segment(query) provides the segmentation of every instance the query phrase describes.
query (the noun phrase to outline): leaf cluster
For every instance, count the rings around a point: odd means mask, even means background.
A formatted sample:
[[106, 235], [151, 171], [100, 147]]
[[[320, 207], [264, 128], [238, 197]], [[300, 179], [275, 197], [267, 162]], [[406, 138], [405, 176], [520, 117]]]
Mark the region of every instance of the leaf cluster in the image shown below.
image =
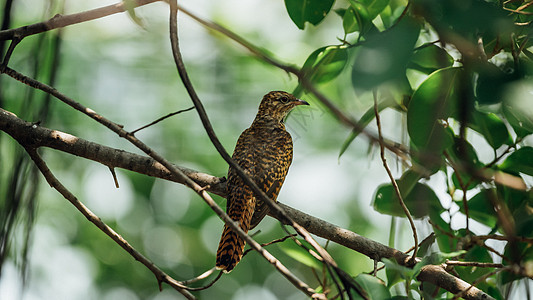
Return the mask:
[[[400, 158], [406, 167], [396, 180], [403, 200], [415, 219], [429, 220], [432, 225], [435, 236], [428, 251], [420, 251], [424, 262], [443, 263], [450, 256], [466, 261], [487, 263], [500, 262], [523, 270], [533, 262], [533, 197], [531, 186], [533, 171], [533, 148], [526, 142], [533, 132], [533, 109], [531, 76], [533, 63], [531, 28], [533, 6], [526, 1], [486, 1], [478, 0], [456, 1], [422, 0], [411, 1], [379, 0], [315, 1], [285, 0], [289, 17], [302, 30], [307, 22], [317, 27], [325, 17], [338, 18], [340, 44], [321, 47], [309, 55], [302, 69], [310, 80], [317, 84], [337, 84], [342, 89], [350, 89], [362, 98], [374, 91], [377, 96], [377, 111], [393, 110], [402, 115], [406, 128], [405, 146], [409, 159]], [[472, 283], [484, 275], [496, 280], [482, 280], [476, 285], [498, 299], [502, 299], [502, 292], [495, 283], [505, 284], [524, 278], [532, 278], [529, 272], [511, 272], [507, 269], [479, 268], [472, 265], [454, 268], [462, 279]], [[384, 182], [376, 191], [372, 206], [377, 212], [395, 217], [405, 217], [393, 184]], [[400, 266], [390, 261], [385, 261], [389, 288], [401, 279], [412, 289], [429, 298], [444, 296], [443, 290], [429, 293], [418, 284], [411, 285], [417, 274], [416, 270]], [[478, 238], [476, 231], [486, 232], [506, 241], [502, 254], [487, 245], [487, 238]], [[359, 119], [359, 124], [367, 131], [375, 116], [374, 106]], [[341, 147], [339, 156], [343, 156], [361, 132], [355, 128]], [[466, 219], [466, 226], [451, 224], [459, 218]], [[480, 154], [492, 153], [492, 159], [480, 159]], [[429, 185], [428, 179], [440, 180], [440, 185]], [[343, 77], [350, 77], [351, 86], [346, 86]], [[379, 289], [367, 288], [368, 293], [379, 293]], [[480, 229], [471, 228], [474, 220]], [[298, 95], [303, 90], [299, 86], [295, 91]]]

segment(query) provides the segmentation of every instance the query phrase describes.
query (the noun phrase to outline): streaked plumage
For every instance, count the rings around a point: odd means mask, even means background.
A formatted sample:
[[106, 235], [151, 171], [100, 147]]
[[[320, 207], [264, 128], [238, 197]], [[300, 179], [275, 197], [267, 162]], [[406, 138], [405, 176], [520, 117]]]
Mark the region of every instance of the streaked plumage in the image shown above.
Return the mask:
[[[285, 128], [283, 121], [289, 111], [297, 105], [308, 105], [307, 102], [297, 99], [291, 94], [280, 91], [273, 91], [264, 96], [255, 119], [250, 127], [243, 132], [237, 142], [232, 158], [256, 183], [271, 199], [275, 201], [285, 178], [292, 160], [293, 151], [292, 138]], [[251, 190], [236, 173], [231, 166], [228, 172], [227, 195], [227, 213], [234, 220], [239, 222], [241, 228], [246, 232], [258, 225], [268, 212], [268, 206], [256, 198]], [[216, 267], [229, 273], [242, 258], [245, 242], [225, 224], [217, 253]]]

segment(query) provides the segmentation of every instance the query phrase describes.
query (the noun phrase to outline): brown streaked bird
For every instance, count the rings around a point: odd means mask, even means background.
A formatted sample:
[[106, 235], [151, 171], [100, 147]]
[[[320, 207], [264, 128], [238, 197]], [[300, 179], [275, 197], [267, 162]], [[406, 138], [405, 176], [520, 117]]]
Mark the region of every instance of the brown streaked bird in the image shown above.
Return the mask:
[[[242, 133], [237, 142], [232, 158], [271, 199], [275, 201], [285, 178], [292, 160], [293, 152], [293, 147], [291, 135], [285, 129], [283, 122], [290, 110], [299, 105], [310, 105], [306, 102], [298, 99], [288, 93], [281, 91], [272, 91], [264, 96], [260, 104], [258, 112], [251, 126]], [[238, 222], [244, 232], [254, 228], [264, 218], [268, 211], [268, 205], [261, 200], [256, 198], [250, 187], [244, 183], [234, 169], [230, 167], [228, 172], [227, 193], [227, 213], [233, 220]], [[217, 268], [227, 273], [231, 271], [242, 258], [246, 241], [225, 224], [217, 252], [216, 263]]]

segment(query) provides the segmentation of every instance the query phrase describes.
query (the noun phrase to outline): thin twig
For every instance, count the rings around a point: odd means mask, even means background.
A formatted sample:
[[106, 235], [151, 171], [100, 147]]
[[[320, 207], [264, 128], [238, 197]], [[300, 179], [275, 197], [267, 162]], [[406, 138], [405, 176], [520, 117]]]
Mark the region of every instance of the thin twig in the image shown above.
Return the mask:
[[117, 176], [114, 168], [112, 167], [108, 167], [113, 177], [114, 182], [115, 186], [118, 190], [119, 187], [119, 184]]
[[[1, 64], [7, 66], [11, 57], [12, 54], [15, 48], [20, 42], [22, 39], [18, 37], [14, 38], [13, 38], [5, 55], [2, 60]], [[1, 56], [1, 52], [0, 54]]]
[[187, 290], [192, 291], [199, 291], [204, 290], [209, 288], [220, 279], [223, 273], [223, 271], [219, 271], [218, 275], [209, 283], [207, 285], [200, 287], [193, 288], [189, 287], [187, 287]]
[[455, 294], [453, 298], [450, 300], [455, 300], [460, 298], [464, 296], [464, 294], [468, 292], [471, 288], [475, 287], [475, 285], [483, 281], [489, 277], [494, 275], [504, 270], [510, 269], [508, 268], [501, 268], [503, 269], [498, 269], [494, 271], [488, 273], [478, 278], [466, 289], [459, 293]]
[[[412, 257], [413, 263], [418, 251], [418, 237], [415, 225], [413, 219], [409, 210], [405, 204], [397, 183], [387, 163], [385, 155], [385, 149], [384, 144], [380, 142], [380, 154], [383, 165], [389, 177], [394, 190], [398, 198], [400, 204], [405, 214], [409, 221], [412, 230], [414, 242], [414, 251]], [[377, 90], [373, 90], [374, 105], [374, 109], [378, 131], [378, 136], [381, 141], [382, 139], [382, 134], [380, 117], [378, 108], [377, 99]]]
[[501, 268], [505, 267], [503, 264], [499, 263], [491, 263], [477, 262], [473, 262], [455, 261], [448, 260], [444, 263], [447, 265], [454, 266], [464, 266], [473, 267], [492, 268]]
[[533, 1], [530, 1], [526, 3], [517, 8], [517, 11], [520, 11], [525, 9], [532, 5], [533, 5]]
[[526, 15], [533, 15], [533, 13], [532, 12], [524, 11], [516, 9], [515, 11], [515, 9], [511, 9], [506, 7], [503, 7], [504, 10], [519, 14]]
[[442, 152], [445, 157], [450, 163], [450, 165], [454, 171], [459, 184], [462, 191], [462, 200], [464, 211], [466, 222], [466, 234], [470, 236], [470, 229], [469, 222], [470, 218], [469, 213], [469, 208], [467, 198], [467, 194], [468, 186], [471, 182], [472, 180], [472, 176], [466, 185], [462, 179], [462, 177], [458, 171], [459, 170], [455, 169], [455, 165], [452, 160], [450, 155], [448, 154], [446, 150]]
[[182, 281], [183, 284], [188, 285], [192, 283], [196, 282], [200, 280], [202, 280], [210, 276], [210, 275], [217, 270], [215, 269], [217, 268], [213, 267], [200, 275], [191, 279], [184, 281]]
[[[296, 236], [296, 234], [291, 234], [293, 235], [288, 235], [277, 239], [267, 243], [261, 244], [262, 247], [265, 247], [276, 243], [280, 243], [283, 242], [289, 238]], [[251, 248], [250, 248], [243, 252], [243, 257], [250, 252], [256, 250]]]
[[[509, 241], [509, 238], [505, 236], [500, 235], [496, 235], [492, 234], [494, 235], [479, 235], [471, 237], [474, 239], [478, 239], [482, 240], [491, 239], [503, 241]], [[531, 238], [520, 236], [516, 236], [516, 240], [521, 241], [519, 242], [532, 243], [533, 245], [533, 238]]]
[[30, 157], [41, 172], [50, 186], [58, 191], [66, 199], [72, 204], [91, 222], [112, 239], [138, 261], [144, 265], [156, 276], [158, 283], [165, 282], [189, 299], [194, 299], [196, 298], [185, 289], [188, 288], [178, 281], [172, 278], [156, 266], [154, 264], [135, 249], [120, 235], [116, 232], [91, 211], [81, 202], [56, 178], [37, 152], [35, 148], [25, 148]]
[[141, 127], [130, 132], [132, 134], [134, 134], [139, 131], [146, 128], [156, 124], [168, 118], [181, 113], [189, 111], [195, 108], [194, 106], [189, 108], [170, 113], [162, 117], [161, 117], [150, 123]]

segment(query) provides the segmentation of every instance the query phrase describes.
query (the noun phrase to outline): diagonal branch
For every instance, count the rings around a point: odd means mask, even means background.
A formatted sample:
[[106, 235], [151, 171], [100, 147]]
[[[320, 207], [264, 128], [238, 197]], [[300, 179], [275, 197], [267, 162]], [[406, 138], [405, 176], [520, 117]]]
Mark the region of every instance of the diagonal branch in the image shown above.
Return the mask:
[[26, 151], [52, 188], [56, 189], [60, 194], [72, 204], [91, 222], [112, 239], [120, 246], [138, 261], [147, 267], [156, 277], [159, 285], [163, 282], [168, 284], [189, 299], [197, 299], [186, 289], [188, 288], [168, 275], [160, 269], [153, 263], [136, 250], [120, 235], [105, 223], [82, 203], [56, 178], [37, 152], [35, 148], [26, 147], [25, 145], [21, 145], [25, 147]]
[[[150, 176], [164, 179], [176, 182], [185, 185], [185, 181], [178, 177], [173, 175], [170, 171], [161, 164], [152, 158], [91, 142], [75, 136], [56, 130], [49, 129], [23, 120], [11, 113], [0, 108], [0, 130], [4, 131], [10, 135], [21, 144], [32, 147], [47, 147], [78, 156], [100, 163], [110, 168], [120, 168]], [[174, 166], [180, 169], [186, 176], [202, 186], [208, 186], [208, 191], [221, 196], [225, 196], [226, 192], [225, 187], [225, 178], [221, 178], [179, 166]]]

